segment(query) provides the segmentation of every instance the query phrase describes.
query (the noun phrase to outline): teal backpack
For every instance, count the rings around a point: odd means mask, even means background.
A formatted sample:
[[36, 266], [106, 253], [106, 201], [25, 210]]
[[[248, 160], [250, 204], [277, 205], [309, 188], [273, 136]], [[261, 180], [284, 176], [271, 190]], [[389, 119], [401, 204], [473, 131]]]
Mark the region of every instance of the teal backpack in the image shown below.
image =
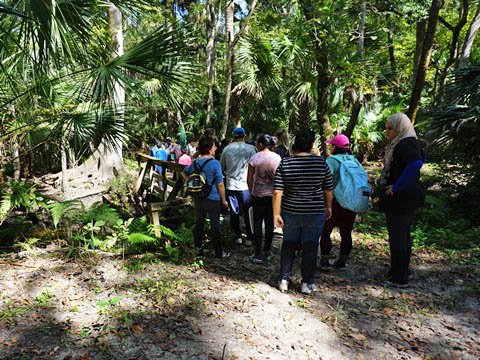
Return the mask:
[[368, 210], [369, 200], [371, 193], [371, 189], [368, 183], [368, 177], [360, 162], [351, 155], [335, 155], [330, 157], [341, 163], [338, 169], [338, 182], [333, 191], [334, 196], [336, 200], [342, 208], [345, 208], [357, 213], [361, 212], [365, 212]]

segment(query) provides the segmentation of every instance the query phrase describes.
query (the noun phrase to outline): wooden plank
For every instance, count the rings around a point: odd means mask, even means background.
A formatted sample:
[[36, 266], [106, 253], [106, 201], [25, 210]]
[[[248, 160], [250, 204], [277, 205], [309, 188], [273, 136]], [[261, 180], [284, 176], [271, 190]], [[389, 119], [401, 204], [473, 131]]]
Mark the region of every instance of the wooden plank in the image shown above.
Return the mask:
[[165, 168], [169, 170], [179, 172], [183, 172], [183, 171], [186, 166], [187, 165], [182, 165], [177, 163], [161, 160], [158, 159], [145, 154], [140, 153], [136, 153], [137, 159], [139, 159], [139, 161], [150, 161], [151, 164], [156, 165], [162, 166], [162, 169]]
[[139, 173], [136, 184], [134, 189], [134, 193], [137, 194], [139, 191], [143, 182], [147, 169], [149, 166], [149, 162], [147, 161], [140, 163], [140, 168]]
[[173, 200], [178, 194], [182, 189], [184, 184], [184, 180], [182, 176], [179, 176], [178, 180], [176, 182], [173, 187], [172, 191], [168, 196], [167, 201]]
[[157, 211], [157, 210], [169, 208], [174, 207], [180, 207], [188, 204], [190, 200], [186, 199], [175, 199], [173, 200], [164, 202], [152, 203], [149, 204], [151, 210], [153, 211]]
[[152, 220], [154, 227], [154, 232], [156, 237], [158, 238], [162, 235], [161, 234], [159, 227], [160, 223], [159, 215], [158, 211], [152, 211]]
[[166, 171], [167, 170], [166, 167], [162, 167], [162, 178], [163, 194], [163, 201], [166, 201], [167, 197], [168, 184], [167, 180]]

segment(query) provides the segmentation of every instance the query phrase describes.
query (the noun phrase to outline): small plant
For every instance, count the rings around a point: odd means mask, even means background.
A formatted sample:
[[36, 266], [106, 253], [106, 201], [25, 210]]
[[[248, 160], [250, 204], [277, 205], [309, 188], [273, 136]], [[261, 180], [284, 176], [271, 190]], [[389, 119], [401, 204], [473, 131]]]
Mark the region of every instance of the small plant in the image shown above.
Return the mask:
[[17, 247], [20, 247], [24, 249], [25, 251], [29, 253], [32, 252], [33, 248], [33, 246], [41, 239], [35, 238], [30, 238], [26, 240], [28, 241], [22, 242], [18, 242], [14, 245]]
[[41, 294], [36, 297], [36, 299], [38, 306], [43, 307], [47, 307], [51, 306], [52, 302], [54, 301], [56, 297], [54, 292], [50, 290], [46, 289], [48, 290], [44, 290]]
[[99, 306], [98, 312], [100, 316], [105, 318], [106, 320], [102, 328], [102, 331], [107, 330], [108, 327], [110, 322], [111, 314], [113, 310], [114, 307], [120, 302], [121, 298], [121, 297], [118, 296], [106, 301], [98, 301], [97, 304], [98, 308]]

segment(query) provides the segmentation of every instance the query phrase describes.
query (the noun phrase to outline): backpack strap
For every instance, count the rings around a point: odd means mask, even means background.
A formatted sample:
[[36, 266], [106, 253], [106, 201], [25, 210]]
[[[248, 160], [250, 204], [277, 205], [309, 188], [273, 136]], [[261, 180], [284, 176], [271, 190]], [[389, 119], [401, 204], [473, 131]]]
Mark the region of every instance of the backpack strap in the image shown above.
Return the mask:
[[[212, 160], [214, 159], [212, 158], [208, 158], [201, 166], [199, 169], [200, 172], [202, 172], [204, 167], [208, 164], [207, 163], [211, 161]], [[195, 169], [198, 169], [196, 165], [197, 163], [197, 161], [195, 161], [194, 164]]]

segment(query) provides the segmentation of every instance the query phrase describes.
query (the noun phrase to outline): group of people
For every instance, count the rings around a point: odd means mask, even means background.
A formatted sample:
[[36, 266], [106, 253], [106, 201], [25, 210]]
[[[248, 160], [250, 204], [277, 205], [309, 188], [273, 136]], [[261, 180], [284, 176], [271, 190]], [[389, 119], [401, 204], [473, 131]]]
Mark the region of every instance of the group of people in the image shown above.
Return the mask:
[[[185, 147], [180, 147], [177, 143], [173, 142], [171, 137], [166, 137], [165, 143], [161, 142], [160, 140], [156, 139], [155, 144], [150, 150], [150, 156], [155, 157], [161, 160], [175, 162], [187, 166], [191, 164], [194, 157], [196, 153], [196, 146], [197, 142], [195, 138], [192, 137], [188, 139], [188, 143]], [[162, 172], [161, 166], [157, 166], [157, 171]]]
[[[211, 232], [216, 258], [228, 257], [229, 253], [223, 249], [220, 228], [220, 216], [223, 208], [229, 210], [231, 228], [239, 245], [254, 246], [254, 251], [250, 258], [258, 264], [270, 261], [274, 227], [283, 228], [283, 241], [281, 250], [279, 290], [288, 291], [294, 258], [301, 253], [302, 293], [309, 294], [316, 290], [314, 275], [316, 267], [326, 272], [332, 267], [342, 270], [346, 268], [347, 260], [352, 250], [352, 233], [356, 212], [351, 209], [343, 207], [334, 192], [345, 173], [340, 164], [344, 161], [362, 167], [350, 152], [350, 140], [340, 133], [328, 141], [330, 156], [325, 159], [314, 149], [315, 133], [309, 129], [299, 130], [290, 147], [287, 131], [281, 130], [275, 136], [263, 135], [257, 137], [254, 145], [245, 142], [247, 132], [242, 128], [234, 128], [232, 143], [223, 142], [218, 152], [215, 131], [208, 128], [199, 141], [192, 163], [184, 169], [183, 176], [186, 180], [195, 173], [201, 172], [210, 187], [205, 197], [194, 199], [196, 222], [194, 233], [195, 244], [199, 254], [203, 254], [204, 227], [207, 215], [210, 219]], [[412, 275], [409, 271], [412, 243], [410, 235], [416, 209], [424, 205], [425, 190], [420, 180], [420, 170], [425, 160], [410, 119], [404, 113], [396, 113], [388, 118], [386, 125], [386, 134], [388, 141], [385, 151], [383, 172], [378, 182], [381, 207], [386, 213], [391, 259], [391, 265], [386, 278], [388, 286], [407, 287]], [[341, 238], [339, 257], [331, 264], [329, 259], [332, 246], [330, 235], [335, 226], [339, 227]], [[241, 234], [240, 219], [243, 215], [246, 235]]]

